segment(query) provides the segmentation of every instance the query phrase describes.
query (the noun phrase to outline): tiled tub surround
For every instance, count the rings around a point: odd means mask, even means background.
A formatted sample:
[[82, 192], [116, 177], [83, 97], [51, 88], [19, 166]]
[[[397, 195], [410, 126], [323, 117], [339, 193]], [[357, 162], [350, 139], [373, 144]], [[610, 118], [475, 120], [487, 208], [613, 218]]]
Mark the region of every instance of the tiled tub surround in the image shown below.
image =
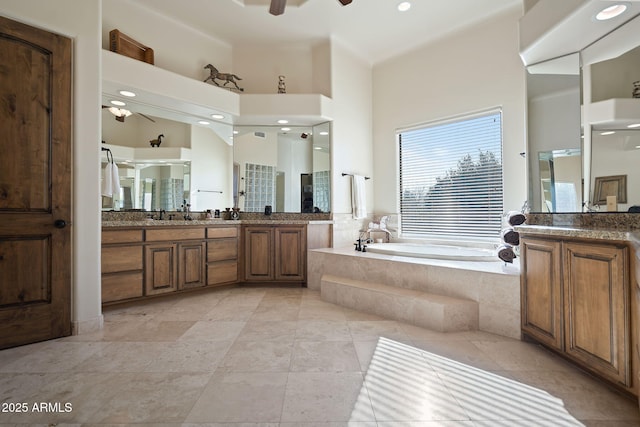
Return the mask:
[[[463, 330], [480, 330], [518, 339], [520, 335], [520, 273], [518, 260], [511, 266], [500, 262], [482, 262], [423, 259], [355, 251], [351, 248], [309, 250], [307, 270], [308, 278], [307, 284], [310, 289], [319, 290], [324, 300], [374, 314], [442, 331]], [[424, 318], [435, 313], [436, 318]]]

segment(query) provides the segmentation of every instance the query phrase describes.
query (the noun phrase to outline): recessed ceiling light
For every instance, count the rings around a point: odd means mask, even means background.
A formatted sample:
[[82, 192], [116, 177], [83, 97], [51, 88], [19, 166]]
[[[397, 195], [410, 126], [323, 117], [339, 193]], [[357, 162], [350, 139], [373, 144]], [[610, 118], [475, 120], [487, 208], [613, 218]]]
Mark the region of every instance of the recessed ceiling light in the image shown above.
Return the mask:
[[117, 100], [113, 100], [109, 102], [113, 105], [120, 106], [125, 106], [126, 104], [125, 102]]
[[323, 149], [319, 146], [314, 146], [314, 149], [316, 150], [320, 150]]
[[404, 12], [409, 10], [411, 7], [411, 3], [407, 1], [402, 1], [404, 2], [399, 3], [397, 7], [398, 11]]
[[220, 114], [213, 114], [210, 116], [214, 119], [219, 120], [224, 119], [224, 116]]
[[285, 127], [284, 127], [280, 129], [283, 130], [281, 131], [287, 132], [291, 130], [291, 128]]
[[624, 3], [619, 3], [607, 7], [598, 12], [595, 17], [596, 20], [601, 21], [612, 19], [620, 15], [626, 11], [628, 7], [628, 5]]
[[240, 131], [234, 130], [233, 133], [235, 135], [237, 135], [239, 132]]
[[210, 122], [203, 120], [198, 121], [199, 124], [204, 125], [209, 125], [210, 123]]
[[321, 131], [320, 134], [320, 135], [324, 136], [329, 135], [329, 132], [325, 131]]
[[137, 95], [133, 92], [125, 90], [122, 90], [118, 92], [123, 96], [130, 97], [134, 97]]
[[607, 132], [602, 132], [600, 135], [604, 136], [609, 135], [615, 134], [615, 131], [605, 131]]
[[288, 124], [289, 122], [288, 120], [280, 119], [282, 120], [278, 120], [277, 123], [282, 124]]
[[640, 123], [634, 123], [636, 124], [631, 124], [626, 127], [630, 128], [635, 128], [640, 127]]

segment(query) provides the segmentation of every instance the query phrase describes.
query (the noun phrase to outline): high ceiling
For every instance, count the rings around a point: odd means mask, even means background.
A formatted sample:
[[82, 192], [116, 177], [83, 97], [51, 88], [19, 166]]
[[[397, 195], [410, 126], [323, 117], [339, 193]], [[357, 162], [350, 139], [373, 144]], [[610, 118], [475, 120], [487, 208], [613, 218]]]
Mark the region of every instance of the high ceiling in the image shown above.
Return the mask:
[[522, 4], [522, 0], [412, 0], [409, 12], [399, 12], [396, 7], [401, 0], [354, 0], [349, 6], [343, 6], [336, 0], [289, 0], [284, 15], [274, 16], [269, 14], [269, 0], [131, 0], [137, 4], [185, 24], [232, 46], [264, 44], [313, 44], [331, 37], [373, 64], [383, 61], [476, 23], [510, 7]]

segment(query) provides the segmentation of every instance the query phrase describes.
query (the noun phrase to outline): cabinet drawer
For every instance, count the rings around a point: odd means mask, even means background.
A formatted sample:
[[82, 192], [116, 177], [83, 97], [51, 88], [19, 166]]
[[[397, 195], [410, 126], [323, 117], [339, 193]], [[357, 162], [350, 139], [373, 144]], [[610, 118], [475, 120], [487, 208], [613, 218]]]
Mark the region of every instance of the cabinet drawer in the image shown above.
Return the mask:
[[208, 227], [207, 230], [207, 238], [230, 238], [238, 236], [238, 227]]
[[215, 240], [209, 240], [207, 243], [207, 262], [226, 260], [233, 260], [237, 259], [238, 253], [238, 243], [237, 239], [219, 239]]
[[174, 229], [146, 229], [146, 241], [164, 241], [181, 240], [200, 239], [204, 239], [205, 233], [205, 228], [176, 228]]
[[143, 267], [143, 254], [142, 245], [136, 245], [134, 246], [125, 246], [103, 247], [101, 259], [102, 273], [122, 272], [124, 271], [141, 270]]
[[117, 301], [131, 298], [140, 297], [143, 295], [143, 272], [136, 272], [132, 273], [102, 275], [102, 303]]
[[131, 243], [142, 242], [142, 229], [138, 230], [116, 230], [102, 231], [102, 244], [123, 243]]
[[207, 269], [207, 285], [213, 285], [234, 282], [238, 281], [238, 265], [236, 261], [227, 261], [223, 262], [208, 264]]

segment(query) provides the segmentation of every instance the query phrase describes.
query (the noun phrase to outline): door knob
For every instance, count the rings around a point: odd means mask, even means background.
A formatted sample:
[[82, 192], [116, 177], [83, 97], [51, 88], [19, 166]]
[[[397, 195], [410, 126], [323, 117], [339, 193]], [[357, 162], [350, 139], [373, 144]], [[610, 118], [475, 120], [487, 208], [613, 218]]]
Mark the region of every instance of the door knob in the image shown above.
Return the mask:
[[60, 229], [65, 228], [67, 224], [65, 220], [61, 219], [59, 219], [55, 221], [54, 224], [55, 227]]

